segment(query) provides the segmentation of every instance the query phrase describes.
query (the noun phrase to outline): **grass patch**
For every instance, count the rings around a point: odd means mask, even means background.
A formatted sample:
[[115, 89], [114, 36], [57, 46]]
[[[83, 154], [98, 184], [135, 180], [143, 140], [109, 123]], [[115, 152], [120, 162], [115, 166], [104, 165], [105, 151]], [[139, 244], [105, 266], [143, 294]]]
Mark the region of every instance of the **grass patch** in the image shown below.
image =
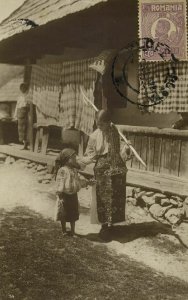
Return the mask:
[[180, 300], [186, 300], [188, 293], [188, 284], [174, 278], [164, 276], [143, 265], [131, 260], [127, 256], [115, 257], [109, 253], [105, 245], [95, 245], [91, 242], [83, 238], [62, 238], [59, 224], [43, 218], [38, 214], [24, 207], [14, 209], [12, 212], [1, 211], [2, 221], [1, 219], [0, 242], [0, 300], [6, 300], [10, 299], [19, 300], [75, 300], [79, 299], [90, 300], [110, 300], [114, 299], [123, 300], [168, 300], [173, 299]]

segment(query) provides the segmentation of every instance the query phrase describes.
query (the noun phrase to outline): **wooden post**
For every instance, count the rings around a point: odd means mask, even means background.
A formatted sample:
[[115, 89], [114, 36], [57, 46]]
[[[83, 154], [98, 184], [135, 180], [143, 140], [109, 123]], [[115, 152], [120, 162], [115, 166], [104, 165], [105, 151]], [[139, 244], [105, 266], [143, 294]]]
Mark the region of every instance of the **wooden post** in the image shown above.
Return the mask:
[[3, 125], [1, 121], [0, 122], [0, 145], [3, 145], [4, 144], [3, 131]]
[[34, 136], [33, 123], [34, 125], [33, 118], [33, 103], [28, 104], [30, 105], [29, 112], [29, 135], [30, 151], [32, 151], [33, 153], [34, 149]]
[[[29, 137], [30, 151], [34, 152], [34, 132], [33, 128], [34, 122], [34, 109], [33, 104], [31, 101], [29, 104], [28, 125], [29, 125], [29, 131], [28, 133]], [[26, 61], [24, 73], [24, 82], [30, 84], [30, 80], [31, 76], [32, 67], [28, 58]]]

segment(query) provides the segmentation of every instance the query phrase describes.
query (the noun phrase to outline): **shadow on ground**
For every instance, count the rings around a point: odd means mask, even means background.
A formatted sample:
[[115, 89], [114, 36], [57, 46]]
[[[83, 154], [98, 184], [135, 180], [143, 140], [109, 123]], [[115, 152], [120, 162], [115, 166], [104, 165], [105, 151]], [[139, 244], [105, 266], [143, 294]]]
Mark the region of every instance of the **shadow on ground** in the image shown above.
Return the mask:
[[188, 248], [183, 242], [178, 235], [175, 234], [172, 230], [170, 225], [158, 223], [154, 221], [152, 222], [147, 222], [134, 224], [126, 225], [121, 225], [114, 226], [105, 233], [99, 234], [94, 233], [88, 234], [84, 236], [80, 236], [89, 240], [99, 242], [104, 242], [117, 241], [121, 243], [127, 243], [135, 240], [142, 237], [153, 237], [158, 235], [159, 234], [164, 234], [173, 236], [179, 240], [180, 244], [186, 248]]

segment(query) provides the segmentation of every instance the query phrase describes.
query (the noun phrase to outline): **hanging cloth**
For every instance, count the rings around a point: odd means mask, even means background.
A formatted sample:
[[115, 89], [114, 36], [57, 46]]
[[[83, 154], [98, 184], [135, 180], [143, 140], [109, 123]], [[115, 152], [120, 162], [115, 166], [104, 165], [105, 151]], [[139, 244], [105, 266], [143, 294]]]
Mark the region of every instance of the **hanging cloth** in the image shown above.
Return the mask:
[[88, 135], [93, 131], [93, 127], [95, 116], [95, 111], [83, 101], [83, 97], [81, 91], [81, 87], [84, 89], [86, 94], [91, 101], [94, 102], [94, 93], [95, 83], [97, 79], [97, 72], [89, 68], [89, 65], [95, 60], [93, 59], [78, 60], [80, 61], [67, 62], [63, 63], [62, 71], [61, 76], [61, 87], [60, 108], [59, 123], [64, 129], [68, 129], [72, 127], [83, 132]]
[[[160, 103], [150, 106], [145, 106], [144, 109], [148, 111], [148, 112], [161, 113], [179, 112], [180, 113], [184, 112], [188, 112], [188, 61], [179, 61], [175, 63], [171, 62], [143, 62], [139, 64], [139, 73], [140, 89], [138, 99], [138, 103], [143, 104], [152, 105], [152, 97], [156, 98], [156, 90], [160, 97], [161, 93], [165, 89], [166, 93], [168, 93], [166, 97], [164, 96]], [[143, 105], [139, 107], [143, 109]]]
[[32, 67], [31, 84], [31, 89], [33, 102], [43, 114], [50, 117], [55, 119], [58, 120], [59, 112], [59, 108], [60, 86], [60, 80], [61, 68], [62, 68], [61, 64], [50, 64], [44, 65], [40, 64], [42, 65], [35, 65]]

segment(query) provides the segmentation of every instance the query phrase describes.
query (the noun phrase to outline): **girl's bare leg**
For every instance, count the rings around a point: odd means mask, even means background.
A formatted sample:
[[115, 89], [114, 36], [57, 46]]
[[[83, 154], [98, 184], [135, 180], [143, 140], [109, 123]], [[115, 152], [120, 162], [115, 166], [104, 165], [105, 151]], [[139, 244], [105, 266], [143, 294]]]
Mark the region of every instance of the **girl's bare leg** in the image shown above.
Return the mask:
[[71, 230], [71, 235], [74, 236], [75, 234], [75, 222], [70, 222]]
[[63, 219], [61, 222], [62, 230], [63, 234], [67, 233], [66, 232], [66, 223]]

